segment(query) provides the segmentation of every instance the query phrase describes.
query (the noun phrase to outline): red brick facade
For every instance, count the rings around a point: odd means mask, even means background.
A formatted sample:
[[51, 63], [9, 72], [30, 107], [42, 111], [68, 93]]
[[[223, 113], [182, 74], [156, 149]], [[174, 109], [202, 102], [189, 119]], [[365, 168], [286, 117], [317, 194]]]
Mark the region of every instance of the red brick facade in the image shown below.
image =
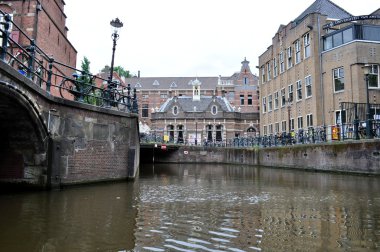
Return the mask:
[[[65, 2], [62, 0], [31, 0], [27, 1], [23, 0], [10, 0], [6, 1], [0, 1], [0, 8], [1, 10], [10, 14], [13, 20], [28, 37], [35, 40], [37, 46], [48, 55], [53, 57], [55, 61], [59, 62], [72, 67], [76, 68], [77, 51], [67, 38], [66, 16], [64, 10]], [[30, 44], [29, 40], [21, 33], [13, 28], [12, 36], [21, 46], [25, 47]], [[73, 70], [61, 67], [53, 67], [53, 74], [66, 75], [71, 75]], [[60, 82], [60, 77], [54, 77], [52, 81], [55, 84]], [[52, 94], [58, 94], [58, 89], [53, 87], [52, 88]], [[46, 60], [42, 63], [47, 70], [48, 63]]]

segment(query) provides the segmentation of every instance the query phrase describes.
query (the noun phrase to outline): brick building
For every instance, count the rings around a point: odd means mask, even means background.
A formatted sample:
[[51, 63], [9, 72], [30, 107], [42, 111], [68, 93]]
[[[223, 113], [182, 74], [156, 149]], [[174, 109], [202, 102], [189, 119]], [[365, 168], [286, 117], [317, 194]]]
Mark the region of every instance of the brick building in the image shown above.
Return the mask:
[[259, 113], [255, 112], [247, 112], [237, 111], [228, 100], [223, 89], [221, 96], [213, 95], [202, 94], [202, 82], [197, 78], [189, 82], [192, 90], [192, 95], [185, 95], [169, 97], [160, 107], [151, 113], [151, 131], [154, 135], [167, 136], [167, 141], [176, 143], [199, 144], [205, 142], [223, 144], [226, 140], [240, 136], [257, 135], [259, 127]]
[[[77, 51], [67, 38], [66, 16], [64, 12], [64, 8], [65, 4], [64, 0], [4, 0], [0, 2], [0, 9], [5, 12], [11, 15], [12, 20], [19, 26], [21, 30], [25, 32], [29, 38], [34, 39], [37, 45], [48, 55], [52, 55], [54, 60], [74, 68], [76, 67]], [[30, 41], [21, 33], [14, 28], [11, 32], [12, 38], [19, 44], [24, 47], [30, 46]], [[71, 75], [73, 70], [55, 65], [53, 69], [53, 74], [64, 75]], [[56, 76], [52, 79], [53, 83], [59, 83], [60, 78]], [[43, 64], [47, 70], [48, 62], [44, 59]], [[57, 90], [56, 88], [52, 88], [53, 95]]]
[[[372, 70], [370, 75], [369, 98], [373, 110], [371, 115], [375, 114], [375, 104], [379, 104], [380, 89], [379, 74], [380, 55], [376, 52], [380, 51], [380, 31], [378, 10], [372, 14], [374, 19], [367, 19], [369, 16], [358, 18], [354, 17], [349, 13], [329, 0], [317, 0], [293, 21], [286, 25], [281, 25], [272, 40], [272, 44], [259, 58], [260, 76], [261, 108], [260, 114], [261, 130], [263, 134], [274, 134], [291, 130], [305, 129], [309, 127], [326, 126], [352, 122], [353, 116], [352, 110], [348, 111], [344, 104], [366, 103], [366, 86], [363, 69], [364, 64], [371, 64]], [[365, 112], [359, 113], [359, 119], [363, 121]], [[342, 20], [334, 24], [326, 25], [338, 20]]]
[[[139, 114], [140, 122], [147, 125], [151, 129], [158, 128], [158, 125], [153, 125], [151, 121], [152, 114], [158, 111], [163, 104], [174, 97], [180, 98], [176, 100], [183, 100], [180, 97], [193, 97], [193, 84], [196, 79], [201, 83], [200, 95], [203, 97], [224, 97], [232, 107], [234, 111], [239, 113], [240, 118], [244, 117], [246, 122], [245, 127], [238, 127], [230, 135], [243, 135], [249, 130], [254, 130], [250, 126], [254, 125], [255, 132], [258, 132], [259, 95], [258, 82], [258, 77], [251, 72], [248, 61], [245, 58], [241, 63], [241, 70], [226, 78], [222, 76], [208, 77], [135, 77], [126, 79], [125, 82], [131, 84], [131, 88], [136, 88], [139, 107]], [[167, 128], [161, 124], [160, 129]], [[196, 112], [205, 112], [199, 110]]]

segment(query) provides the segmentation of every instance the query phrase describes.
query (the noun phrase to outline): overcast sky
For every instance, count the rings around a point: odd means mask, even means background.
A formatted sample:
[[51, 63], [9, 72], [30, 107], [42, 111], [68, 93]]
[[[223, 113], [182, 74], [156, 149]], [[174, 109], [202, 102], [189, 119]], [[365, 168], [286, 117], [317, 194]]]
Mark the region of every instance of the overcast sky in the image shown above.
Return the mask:
[[[78, 58], [77, 69], [85, 56], [91, 61], [90, 68], [92, 73], [96, 73], [106, 65], [111, 65], [112, 43], [110, 21], [117, 17], [124, 23], [116, 48], [115, 61], [115, 66], [119, 65], [135, 74], [140, 70], [142, 77], [211, 76], [229, 76], [240, 69], [242, 60], [246, 57], [250, 62], [251, 70], [257, 74], [258, 57], [271, 45], [271, 40], [281, 24], [287, 24], [293, 20], [315, 1], [313, 0], [266, 0], [262, 1], [250, 0], [109, 0], [105, 1], [95, 0], [66, 0], [65, 12], [67, 16], [68, 37], [71, 42], [78, 52]], [[379, 0], [333, 0], [333, 2], [353, 15], [368, 15], [380, 7]]]

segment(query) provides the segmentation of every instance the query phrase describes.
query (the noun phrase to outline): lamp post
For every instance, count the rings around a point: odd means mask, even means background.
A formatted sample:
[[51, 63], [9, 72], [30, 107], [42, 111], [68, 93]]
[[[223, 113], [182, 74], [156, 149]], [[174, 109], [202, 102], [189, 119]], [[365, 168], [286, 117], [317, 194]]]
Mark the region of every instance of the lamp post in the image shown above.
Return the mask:
[[371, 65], [367, 64], [365, 64], [363, 68], [365, 77], [366, 93], [366, 137], [367, 139], [371, 139], [372, 137], [372, 126], [370, 109], [369, 96], [369, 76], [371, 69]]
[[[111, 38], [112, 36], [113, 42], [112, 55], [110, 71], [110, 75], [109, 76], [107, 90], [108, 88], [108, 94], [110, 94], [110, 86], [112, 82], [113, 77], [114, 61], [114, 57], [116, 46], [116, 41], [118, 40], [119, 36], [119, 34], [118, 33], [120, 28], [123, 27], [123, 23], [117, 18], [113, 20], [110, 23], [113, 28], [113, 32]], [[108, 102], [109, 104], [109, 99]]]

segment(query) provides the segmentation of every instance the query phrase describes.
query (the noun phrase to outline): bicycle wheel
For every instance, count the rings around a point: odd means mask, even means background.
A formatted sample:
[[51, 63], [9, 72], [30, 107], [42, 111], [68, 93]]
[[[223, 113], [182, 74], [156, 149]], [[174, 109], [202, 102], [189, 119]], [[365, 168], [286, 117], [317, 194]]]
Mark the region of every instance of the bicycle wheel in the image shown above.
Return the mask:
[[71, 81], [67, 79], [63, 79], [60, 84], [59, 87], [59, 91], [62, 98], [69, 100], [74, 100], [74, 97], [73, 92], [75, 92], [74, 89], [74, 87]]

